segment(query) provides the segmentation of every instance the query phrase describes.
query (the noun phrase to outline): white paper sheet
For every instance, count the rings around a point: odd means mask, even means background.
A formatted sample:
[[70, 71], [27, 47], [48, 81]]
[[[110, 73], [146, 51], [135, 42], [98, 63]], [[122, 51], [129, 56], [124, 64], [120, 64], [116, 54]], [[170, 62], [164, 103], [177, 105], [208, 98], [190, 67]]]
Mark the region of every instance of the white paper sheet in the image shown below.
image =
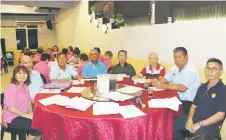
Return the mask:
[[59, 89], [40, 89], [42, 90], [37, 93], [60, 93], [62, 91]]
[[109, 92], [111, 93], [107, 93], [100, 96], [116, 101], [125, 101], [133, 98], [135, 96], [132, 96], [125, 94], [117, 92]]
[[120, 106], [119, 111], [121, 115], [125, 118], [129, 118], [134, 117], [145, 115], [145, 113], [140, 110], [140, 109], [133, 105], [130, 105], [126, 106]]
[[114, 102], [96, 102], [93, 106], [93, 115], [100, 115], [113, 114], [117, 114], [119, 111], [119, 104]]
[[71, 93], [80, 93], [87, 87], [72, 87], [66, 92]]
[[66, 104], [66, 108], [70, 108], [79, 110], [84, 111], [90, 107], [90, 106], [96, 102], [89, 100], [85, 99], [82, 97], [73, 97], [75, 98], [71, 98], [70, 101], [69, 100]]
[[152, 89], [154, 91], [162, 91], [166, 89], [161, 89], [154, 87], [149, 87], [149, 89]]
[[179, 109], [179, 105], [182, 104], [178, 98], [176, 97], [171, 97], [173, 98], [158, 99], [152, 99], [149, 101], [148, 102], [149, 107], [152, 108], [167, 108], [171, 109], [175, 111], [178, 111]]
[[128, 86], [118, 89], [117, 90], [117, 91], [122, 93], [131, 94], [144, 90], [143, 88], [132, 86]]
[[55, 104], [55, 100], [59, 99], [58, 100], [63, 96], [59, 95], [53, 95], [55, 96], [48, 97], [44, 99], [39, 100], [39, 102], [45, 106], [52, 105], [50, 104]]

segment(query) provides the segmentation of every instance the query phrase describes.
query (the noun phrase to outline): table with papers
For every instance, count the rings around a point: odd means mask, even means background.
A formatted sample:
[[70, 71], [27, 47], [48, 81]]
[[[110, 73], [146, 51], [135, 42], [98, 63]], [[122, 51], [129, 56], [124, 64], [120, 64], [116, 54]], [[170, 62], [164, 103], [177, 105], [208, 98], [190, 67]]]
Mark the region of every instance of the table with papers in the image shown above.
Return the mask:
[[[148, 140], [152, 139], [165, 140], [171, 140], [173, 137], [173, 118], [181, 114], [181, 107], [178, 112], [167, 108], [157, 108], [153, 107], [149, 108], [150, 100], [159, 99], [169, 99], [173, 97], [178, 97], [177, 92], [173, 91], [168, 91], [162, 90], [153, 92], [153, 97], [148, 97], [147, 91], [143, 91], [141, 98], [146, 105], [146, 108], [142, 108], [138, 103], [137, 105], [134, 98], [126, 101], [110, 102], [96, 102], [85, 99], [78, 93], [74, 94], [66, 91], [70, 90], [80, 92], [83, 88], [73, 88], [69, 87], [64, 93], [57, 94], [53, 93], [39, 93], [35, 98], [35, 109], [32, 124], [33, 129], [40, 129], [42, 132], [42, 139], [45, 140], [114, 140], [118, 139], [123, 140]], [[128, 78], [124, 78], [124, 80], [117, 83], [124, 85], [135, 86], [143, 88], [143, 84], [139, 84], [134, 85], [132, 80]], [[89, 87], [93, 86], [93, 83], [86, 81], [83, 87]], [[129, 99], [130, 94], [124, 95], [119, 94], [118, 96], [122, 96], [122, 99]], [[109, 95], [112, 99], [118, 100], [115, 95]], [[73, 85], [73, 87], [81, 87], [81, 85]], [[43, 100], [48, 98], [52, 100]]]

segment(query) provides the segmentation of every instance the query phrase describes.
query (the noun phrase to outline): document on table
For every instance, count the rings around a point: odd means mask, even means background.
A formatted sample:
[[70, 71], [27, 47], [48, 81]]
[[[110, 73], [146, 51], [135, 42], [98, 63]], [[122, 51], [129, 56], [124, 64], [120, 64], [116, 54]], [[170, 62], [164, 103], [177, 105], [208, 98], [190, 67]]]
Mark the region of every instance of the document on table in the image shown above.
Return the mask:
[[162, 89], [154, 87], [149, 87], [149, 89], [152, 89], [154, 91], [162, 91], [166, 89]]
[[123, 87], [119, 89], [117, 89], [117, 91], [122, 93], [131, 94], [144, 90], [143, 88], [132, 86], [125, 86], [127, 87]]
[[140, 110], [140, 109], [133, 105], [128, 105], [126, 106], [120, 106], [119, 111], [119, 112], [123, 117], [124, 118], [129, 118], [145, 115], [145, 113]]
[[134, 98], [134, 96], [132, 96], [125, 94], [117, 92], [112, 92], [104, 94], [103, 94], [100, 96], [116, 101], [124, 101]]
[[84, 111], [89, 108], [89, 107], [95, 103], [95, 101], [88, 100], [82, 97], [73, 97], [75, 98], [71, 98], [66, 104], [66, 108], [70, 108], [79, 110]]
[[60, 93], [62, 91], [59, 89], [40, 89], [42, 90], [37, 93]]
[[115, 114], [119, 113], [119, 104], [114, 102], [96, 102], [93, 106], [93, 115], [102, 115], [111, 114]]
[[72, 87], [66, 92], [71, 93], [80, 93], [87, 87]]
[[39, 102], [45, 106], [52, 105], [50, 104], [55, 104], [57, 100], [61, 100], [59, 99], [66, 97], [64, 96], [59, 95], [55, 95], [44, 99], [39, 100]]
[[152, 108], [167, 108], [171, 109], [175, 111], [178, 111], [179, 109], [179, 105], [182, 104], [180, 100], [176, 97], [171, 97], [173, 98], [158, 99], [152, 99], [149, 101], [148, 102], [149, 107]]

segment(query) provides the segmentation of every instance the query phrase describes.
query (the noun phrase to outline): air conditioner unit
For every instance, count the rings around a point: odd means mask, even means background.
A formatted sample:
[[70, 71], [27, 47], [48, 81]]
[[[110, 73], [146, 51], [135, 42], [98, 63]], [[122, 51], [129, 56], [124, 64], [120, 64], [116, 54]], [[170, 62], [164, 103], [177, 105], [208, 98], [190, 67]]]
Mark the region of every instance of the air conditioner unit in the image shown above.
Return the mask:
[[16, 21], [17, 25], [20, 26], [32, 26], [45, 25], [46, 24], [45, 21]]

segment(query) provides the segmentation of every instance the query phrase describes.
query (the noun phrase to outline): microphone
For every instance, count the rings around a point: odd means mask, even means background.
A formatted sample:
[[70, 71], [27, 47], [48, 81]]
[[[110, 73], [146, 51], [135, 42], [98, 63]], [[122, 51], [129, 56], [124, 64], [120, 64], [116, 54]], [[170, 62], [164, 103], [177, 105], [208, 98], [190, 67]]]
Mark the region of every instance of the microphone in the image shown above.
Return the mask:
[[144, 108], [147, 106], [141, 101], [143, 100], [139, 97], [136, 98], [136, 103], [141, 105], [143, 109]]

